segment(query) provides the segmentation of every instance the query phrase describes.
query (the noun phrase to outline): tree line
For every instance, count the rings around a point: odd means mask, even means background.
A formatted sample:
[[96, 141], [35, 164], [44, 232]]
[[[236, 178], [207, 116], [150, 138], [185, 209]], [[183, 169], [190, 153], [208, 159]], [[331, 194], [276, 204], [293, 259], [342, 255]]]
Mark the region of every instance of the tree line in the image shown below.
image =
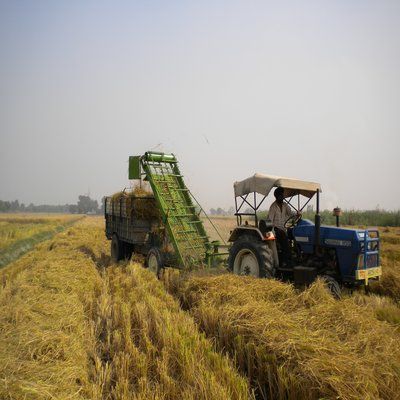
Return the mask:
[[[393, 226], [397, 227], [400, 226], [400, 210], [395, 211], [379, 210], [343, 210], [340, 219], [340, 225], [363, 226]], [[332, 215], [332, 211], [326, 210], [321, 212], [321, 223], [328, 225], [336, 225], [336, 217]], [[303, 218], [314, 220], [315, 213], [308, 211], [303, 214]]]
[[[76, 204], [52, 205], [35, 205], [31, 203], [27, 205], [16, 200], [12, 201], [6, 201], [0, 200], [0, 212], [16, 212], [65, 213], [88, 214], [102, 214], [104, 211], [104, 198], [101, 204], [86, 195], [80, 195]], [[375, 210], [343, 210], [340, 220], [340, 225], [357, 225], [380, 226], [400, 226], [400, 210], [392, 211], [377, 209]], [[322, 223], [328, 225], [335, 225], [336, 221], [330, 210], [325, 210], [320, 213]], [[210, 215], [234, 215], [234, 208], [232, 207], [227, 210], [220, 208], [210, 210]], [[314, 212], [310, 210], [303, 213], [303, 217], [314, 221]], [[267, 218], [267, 211], [258, 213], [259, 218]], [[250, 209], [245, 211], [250, 213]]]
[[33, 213], [37, 212], [44, 213], [62, 213], [85, 214], [102, 214], [104, 210], [103, 205], [103, 201], [100, 207], [97, 200], [92, 200], [89, 196], [85, 195], [80, 195], [76, 204], [52, 205], [45, 204], [39, 205], [35, 205], [31, 203], [27, 205], [21, 203], [17, 200], [11, 201], [6, 201], [0, 200], [0, 212], [29, 212]]

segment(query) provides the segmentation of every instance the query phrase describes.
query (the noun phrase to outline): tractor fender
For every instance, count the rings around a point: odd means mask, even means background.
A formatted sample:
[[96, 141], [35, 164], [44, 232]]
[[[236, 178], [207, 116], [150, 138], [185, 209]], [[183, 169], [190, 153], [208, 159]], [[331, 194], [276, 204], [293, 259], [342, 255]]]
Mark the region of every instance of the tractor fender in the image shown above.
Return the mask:
[[235, 242], [240, 236], [245, 235], [251, 235], [260, 240], [264, 240], [264, 238], [261, 232], [257, 227], [251, 226], [239, 226], [241, 227], [237, 227], [232, 231], [228, 240], [230, 242]]

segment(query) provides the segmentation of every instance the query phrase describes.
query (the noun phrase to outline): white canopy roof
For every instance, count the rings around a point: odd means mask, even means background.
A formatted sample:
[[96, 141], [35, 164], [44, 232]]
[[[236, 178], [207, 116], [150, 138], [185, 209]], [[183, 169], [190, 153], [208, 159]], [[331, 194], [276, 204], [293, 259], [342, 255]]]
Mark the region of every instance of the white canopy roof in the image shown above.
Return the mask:
[[242, 196], [254, 192], [267, 196], [273, 187], [280, 187], [284, 188], [284, 196], [289, 197], [299, 193], [300, 194], [310, 198], [316, 193], [317, 189], [321, 190], [320, 184], [312, 182], [303, 181], [296, 179], [262, 174], [258, 173], [242, 181], [234, 183], [234, 188], [235, 196]]

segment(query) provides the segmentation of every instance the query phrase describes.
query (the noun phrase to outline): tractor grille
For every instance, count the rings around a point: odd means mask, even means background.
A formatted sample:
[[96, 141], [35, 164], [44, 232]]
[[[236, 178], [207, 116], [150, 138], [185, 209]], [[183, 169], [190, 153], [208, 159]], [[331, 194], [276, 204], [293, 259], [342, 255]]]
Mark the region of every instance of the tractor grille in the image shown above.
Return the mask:
[[[376, 254], [368, 254], [367, 257], [367, 268], [371, 268], [379, 266], [378, 265], [378, 255]], [[358, 269], [362, 269], [364, 266], [364, 254], [362, 254], [359, 256], [358, 263]]]

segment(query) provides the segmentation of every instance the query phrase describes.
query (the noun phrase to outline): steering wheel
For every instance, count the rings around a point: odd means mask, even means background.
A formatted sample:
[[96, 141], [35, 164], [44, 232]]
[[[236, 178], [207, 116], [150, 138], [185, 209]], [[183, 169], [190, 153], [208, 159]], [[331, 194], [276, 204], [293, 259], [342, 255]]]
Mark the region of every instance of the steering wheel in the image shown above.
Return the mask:
[[301, 214], [296, 214], [291, 216], [285, 221], [284, 225], [285, 229], [287, 229], [295, 226], [302, 217]]

